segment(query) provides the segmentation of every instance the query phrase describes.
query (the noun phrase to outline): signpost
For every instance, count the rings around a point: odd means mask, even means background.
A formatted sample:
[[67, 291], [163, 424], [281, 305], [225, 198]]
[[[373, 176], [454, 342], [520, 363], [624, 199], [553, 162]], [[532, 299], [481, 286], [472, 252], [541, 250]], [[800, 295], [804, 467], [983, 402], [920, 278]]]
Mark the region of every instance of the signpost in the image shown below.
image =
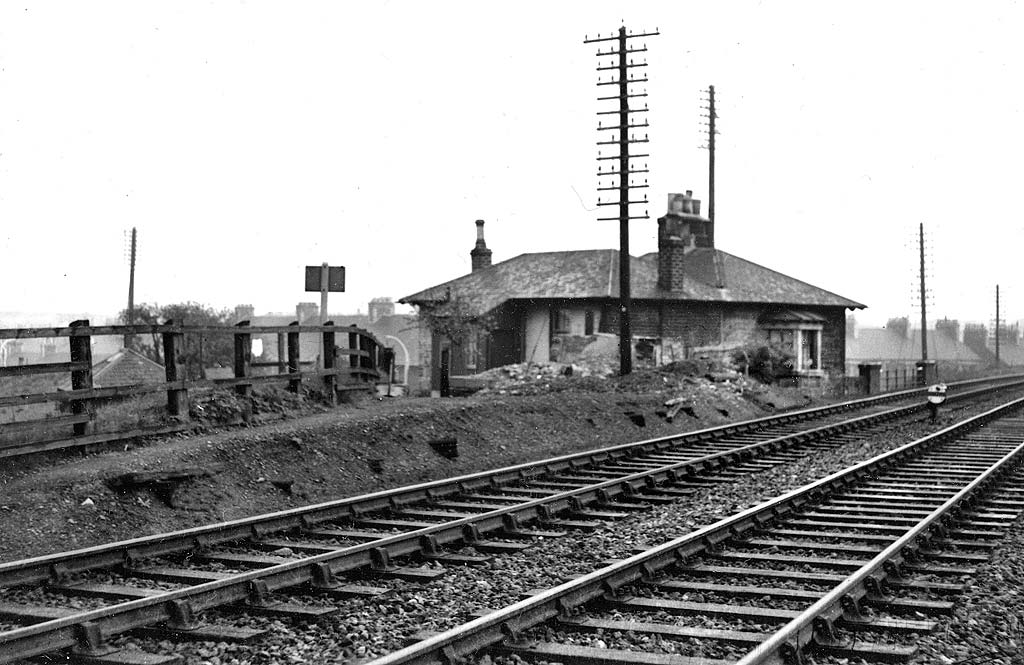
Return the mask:
[[[345, 266], [329, 266], [326, 262], [318, 266], [305, 266], [305, 292], [320, 292], [321, 296], [320, 307], [320, 325], [324, 325], [327, 321], [328, 311], [328, 291], [345, 292]], [[323, 346], [323, 337], [321, 334], [320, 353], [320, 369], [325, 367], [326, 350]]]

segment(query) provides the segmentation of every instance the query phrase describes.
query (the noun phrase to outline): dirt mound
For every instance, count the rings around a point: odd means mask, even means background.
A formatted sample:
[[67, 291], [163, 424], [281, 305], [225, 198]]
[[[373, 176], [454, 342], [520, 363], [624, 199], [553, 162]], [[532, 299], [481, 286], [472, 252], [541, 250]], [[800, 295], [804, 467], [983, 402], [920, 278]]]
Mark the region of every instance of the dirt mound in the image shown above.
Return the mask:
[[[22, 458], [3, 466], [0, 477], [0, 560], [9, 560], [240, 517], [620, 443], [689, 431], [766, 414], [765, 403], [783, 404], [785, 397], [763, 388], [762, 392], [740, 377], [718, 381], [656, 372], [623, 380], [592, 377], [554, 377], [549, 384], [578, 387], [593, 381], [598, 390], [550, 390], [529, 396], [490, 394], [443, 400], [424, 398], [384, 400], [369, 398], [325, 412], [255, 427], [238, 427], [213, 434], [177, 436], [131, 448], [82, 457], [78, 453]], [[106, 481], [125, 473], [168, 470], [181, 467], [221, 470], [215, 474], [184, 483], [170, 496], [144, 490], [116, 491]], [[660, 413], [670, 399], [685, 399], [690, 411], [677, 413], [671, 423]], [[628, 387], [641, 385], [647, 389], [630, 391]]]

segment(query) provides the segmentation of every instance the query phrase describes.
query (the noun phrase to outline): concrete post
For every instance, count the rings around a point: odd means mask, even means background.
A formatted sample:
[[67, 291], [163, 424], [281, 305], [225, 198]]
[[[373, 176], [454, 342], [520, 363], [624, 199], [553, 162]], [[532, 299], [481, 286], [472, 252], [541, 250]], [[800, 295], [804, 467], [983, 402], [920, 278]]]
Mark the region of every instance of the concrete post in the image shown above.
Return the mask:
[[862, 385], [866, 395], [872, 395], [881, 392], [881, 363], [862, 363], [858, 365]]
[[917, 386], [929, 386], [937, 382], [937, 364], [935, 360], [922, 360], [916, 362], [917, 382]]

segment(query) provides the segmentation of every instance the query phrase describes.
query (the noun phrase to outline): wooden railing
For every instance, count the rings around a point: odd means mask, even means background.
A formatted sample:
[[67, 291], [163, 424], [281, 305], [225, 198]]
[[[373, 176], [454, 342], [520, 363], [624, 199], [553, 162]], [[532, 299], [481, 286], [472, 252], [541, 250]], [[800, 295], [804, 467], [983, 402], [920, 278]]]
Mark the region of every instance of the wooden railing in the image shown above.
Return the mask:
[[[335, 404], [339, 392], [354, 390], [372, 390], [381, 376], [378, 370], [381, 346], [370, 332], [354, 327], [335, 327], [331, 321], [321, 325], [251, 326], [246, 321], [233, 326], [201, 326], [177, 325], [172, 322], [160, 325], [90, 326], [88, 321], [76, 321], [64, 328], [0, 329], [0, 340], [43, 338], [68, 338], [70, 361], [0, 366], [0, 388], [9, 378], [54, 373], [70, 374], [70, 389], [11, 394], [10, 384], [0, 394], [0, 407], [20, 407], [28, 405], [58, 403], [65, 415], [0, 422], [0, 457], [176, 431], [190, 427], [189, 390], [204, 388], [232, 388], [237, 395], [251, 398], [254, 385], [266, 383], [286, 383], [289, 391], [299, 393], [304, 378], [315, 377], [327, 402]], [[98, 336], [117, 336], [126, 338], [147, 335], [160, 340], [165, 376], [165, 382], [99, 387], [93, 386], [92, 338]], [[97, 401], [166, 391], [166, 413], [174, 423], [163, 427], [101, 433], [92, 431]], [[232, 335], [234, 341], [233, 378], [188, 378], [185, 360], [185, 340], [188, 335], [207, 337], [214, 335]], [[327, 349], [321, 366], [300, 357], [300, 334], [322, 334], [323, 349]], [[277, 335], [277, 361], [254, 362], [252, 355], [253, 335]], [[70, 436], [41, 441], [36, 432], [55, 427], [68, 427]], [[253, 367], [277, 367], [276, 373], [255, 374]], [[338, 346], [339, 338], [348, 344]]]

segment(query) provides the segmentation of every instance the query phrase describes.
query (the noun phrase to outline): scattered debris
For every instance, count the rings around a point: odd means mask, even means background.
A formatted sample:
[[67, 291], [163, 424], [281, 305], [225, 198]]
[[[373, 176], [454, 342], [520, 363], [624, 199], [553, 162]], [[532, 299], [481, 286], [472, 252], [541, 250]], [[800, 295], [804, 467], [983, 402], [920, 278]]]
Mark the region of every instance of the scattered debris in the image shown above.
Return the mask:
[[673, 422], [676, 415], [681, 410], [692, 417], [697, 418], [696, 414], [693, 409], [692, 401], [684, 397], [678, 397], [666, 401], [663, 406], [668, 407], [665, 416], [666, 422]]
[[271, 485], [291, 495], [295, 483], [294, 479], [288, 478], [277, 478], [273, 479], [268, 479]]
[[175, 508], [174, 495], [175, 491], [183, 484], [197, 478], [212, 476], [223, 469], [223, 465], [212, 465], [208, 467], [187, 467], [161, 471], [130, 472], [113, 477], [106, 481], [107, 486], [118, 492], [125, 492], [133, 490], [148, 490], [157, 496], [170, 507]]
[[95, 507], [95, 503], [92, 498], [86, 498], [80, 505], [80, 506], [85, 507]]

